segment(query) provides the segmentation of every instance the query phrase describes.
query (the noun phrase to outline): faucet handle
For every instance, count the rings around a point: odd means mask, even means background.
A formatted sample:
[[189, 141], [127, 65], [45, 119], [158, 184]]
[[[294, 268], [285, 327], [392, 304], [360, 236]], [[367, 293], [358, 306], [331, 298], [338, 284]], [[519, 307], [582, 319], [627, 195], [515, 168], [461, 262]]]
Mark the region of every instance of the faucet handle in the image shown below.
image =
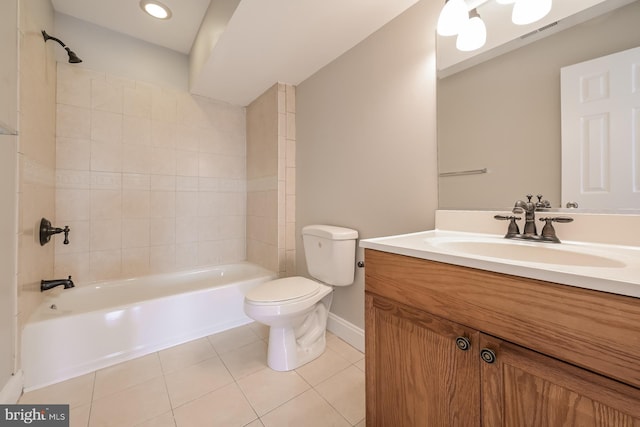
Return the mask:
[[516, 222], [514, 221], [522, 219], [519, 217], [511, 215], [506, 216], [504, 215], [496, 215], [495, 214], [494, 219], [501, 220], [509, 220], [510, 222], [508, 228], [507, 234], [505, 236], [506, 238], [514, 236], [518, 234], [520, 234], [519, 228]]
[[539, 194], [536, 196], [538, 200], [535, 205], [536, 205], [536, 208], [551, 208], [551, 205], [549, 201], [547, 200], [543, 200], [543, 195], [541, 194]]
[[555, 229], [552, 224], [553, 222], [566, 223], [572, 222], [574, 218], [566, 217], [545, 217], [540, 219], [540, 221], [544, 221], [545, 223], [541, 233], [541, 236], [544, 240], [553, 242], [560, 243], [560, 241], [556, 235]]

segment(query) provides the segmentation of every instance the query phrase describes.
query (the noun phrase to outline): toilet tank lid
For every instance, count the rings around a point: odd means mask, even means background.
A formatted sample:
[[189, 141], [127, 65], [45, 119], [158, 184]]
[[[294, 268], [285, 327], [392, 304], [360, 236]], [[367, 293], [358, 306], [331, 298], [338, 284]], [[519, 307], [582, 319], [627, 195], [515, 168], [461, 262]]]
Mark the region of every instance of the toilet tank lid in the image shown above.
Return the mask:
[[355, 230], [343, 227], [334, 226], [328, 225], [311, 225], [303, 227], [302, 232], [303, 235], [310, 235], [324, 238], [334, 240], [352, 240], [358, 238], [358, 232]]

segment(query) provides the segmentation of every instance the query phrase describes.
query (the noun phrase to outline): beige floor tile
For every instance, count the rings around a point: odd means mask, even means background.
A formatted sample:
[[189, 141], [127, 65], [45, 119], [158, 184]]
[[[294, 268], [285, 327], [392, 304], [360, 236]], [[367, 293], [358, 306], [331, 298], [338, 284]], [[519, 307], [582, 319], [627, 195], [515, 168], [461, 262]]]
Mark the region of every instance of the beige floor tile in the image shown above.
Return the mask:
[[270, 329], [268, 325], [265, 325], [258, 322], [254, 322], [248, 325], [252, 330], [253, 330], [255, 334], [265, 341], [268, 340], [269, 335], [269, 331]]
[[256, 420], [246, 425], [245, 427], [264, 427], [264, 424], [259, 420], [261, 419], [256, 419]]
[[347, 419], [352, 425], [357, 423], [365, 417], [365, 381], [364, 372], [354, 366], [350, 366], [315, 387], [315, 390], [323, 397]]
[[91, 373], [26, 393], [19, 400], [19, 404], [69, 404], [71, 409], [91, 402], [94, 387], [95, 373]]
[[69, 418], [69, 427], [87, 427], [89, 422], [89, 417], [91, 409], [91, 405], [92, 404], [88, 403], [83, 405], [75, 407], [70, 409]]
[[261, 340], [232, 351], [220, 354], [220, 357], [231, 374], [237, 380], [267, 367], [267, 344]]
[[309, 383], [314, 386], [327, 379], [350, 365], [350, 362], [345, 359], [329, 348], [326, 348], [324, 353], [316, 359], [296, 369], [297, 372]]
[[160, 351], [159, 354], [163, 372], [166, 374], [195, 364], [218, 355], [207, 338], [203, 338], [193, 341], [164, 350]]
[[266, 427], [337, 427], [350, 426], [350, 424], [314, 390], [310, 390], [291, 400], [262, 417], [261, 420]]
[[158, 377], [144, 383], [136, 385], [120, 392], [95, 400], [92, 406], [89, 427], [108, 426], [123, 427], [136, 425], [170, 411], [171, 409], [168, 394], [162, 377]]
[[365, 372], [365, 360], [364, 358], [359, 361], [355, 363], [354, 362], [354, 367], [355, 366], [364, 372]]
[[175, 422], [174, 417], [172, 412], [167, 412], [163, 414], [145, 421], [141, 423], [136, 425], [136, 427], [175, 427]]
[[94, 400], [123, 390], [127, 388], [147, 381], [162, 375], [162, 371], [159, 358], [157, 352], [149, 355], [138, 358], [107, 368], [97, 371], [96, 376], [94, 392]]
[[356, 427], [366, 427], [366, 419], [363, 419], [363, 420], [359, 422], [359, 423], [354, 426]]
[[215, 349], [219, 354], [235, 350], [239, 348], [258, 341], [262, 340], [254, 331], [250, 325], [246, 325], [240, 327], [228, 330], [208, 337], [209, 340]]
[[310, 385], [294, 371], [280, 372], [267, 368], [238, 380], [238, 384], [247, 399], [259, 416], [263, 415], [282, 404], [309, 389]]
[[166, 384], [173, 409], [195, 399], [235, 381], [218, 356], [215, 357], [172, 373], [165, 375]]
[[331, 336], [327, 336], [327, 347], [333, 350], [352, 363], [357, 362], [364, 358], [364, 354], [359, 351], [336, 336], [332, 334]]
[[236, 384], [234, 383], [207, 394], [202, 397], [192, 401], [174, 410], [174, 414], [177, 427], [209, 427], [218, 426], [225, 427], [244, 426], [257, 418], [257, 416], [244, 396]]

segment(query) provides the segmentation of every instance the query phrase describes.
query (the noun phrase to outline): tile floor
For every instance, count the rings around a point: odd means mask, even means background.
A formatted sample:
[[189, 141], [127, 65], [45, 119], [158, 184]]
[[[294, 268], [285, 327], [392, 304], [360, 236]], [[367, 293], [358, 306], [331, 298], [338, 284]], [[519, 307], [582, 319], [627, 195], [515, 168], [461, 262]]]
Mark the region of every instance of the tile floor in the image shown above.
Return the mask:
[[161, 351], [44, 388], [24, 394], [19, 403], [53, 404], [58, 403], [70, 404], [71, 427], [123, 426], [192, 427], [223, 426], [271, 427], [298, 426], [310, 427], [349, 426], [365, 427], [364, 355], [331, 333], [327, 333], [327, 349], [321, 357], [293, 371], [287, 372], [274, 372], [266, 366], [266, 357], [268, 329], [261, 324], [253, 323]]

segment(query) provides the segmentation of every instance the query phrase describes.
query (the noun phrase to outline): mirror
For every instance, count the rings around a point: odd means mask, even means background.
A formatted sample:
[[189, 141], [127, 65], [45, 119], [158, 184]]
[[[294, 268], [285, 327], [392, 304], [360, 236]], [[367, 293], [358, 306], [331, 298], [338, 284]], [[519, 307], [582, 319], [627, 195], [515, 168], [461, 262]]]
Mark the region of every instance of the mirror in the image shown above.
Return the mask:
[[[640, 0], [634, 2], [441, 79], [437, 83], [437, 106], [439, 185], [439, 209], [503, 209], [513, 206], [514, 201], [523, 198], [525, 194], [542, 194], [554, 208], [560, 208], [561, 168], [560, 71], [562, 67], [635, 47], [640, 45]], [[457, 174], [466, 171], [479, 171], [471, 174]], [[612, 209], [624, 209], [626, 206], [612, 206]]]

